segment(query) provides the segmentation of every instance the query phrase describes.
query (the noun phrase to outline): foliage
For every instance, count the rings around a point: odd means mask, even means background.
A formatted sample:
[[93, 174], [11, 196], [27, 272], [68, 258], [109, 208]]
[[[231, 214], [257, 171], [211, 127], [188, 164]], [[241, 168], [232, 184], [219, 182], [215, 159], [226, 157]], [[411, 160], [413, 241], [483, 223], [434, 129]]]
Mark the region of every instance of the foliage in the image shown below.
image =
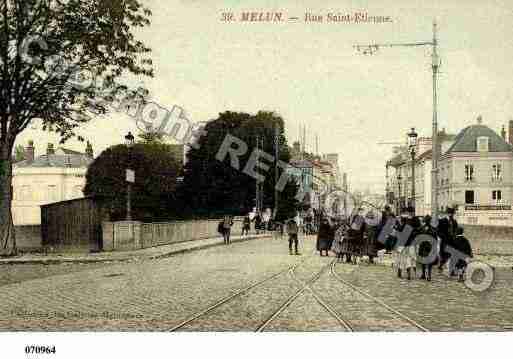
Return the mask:
[[[208, 123], [205, 128], [207, 135], [200, 138], [197, 149], [192, 149], [188, 152], [183, 185], [180, 191], [185, 213], [196, 216], [213, 216], [227, 213], [240, 215], [249, 212], [255, 205], [255, 194], [256, 180], [244, 172], [243, 169], [251, 153], [256, 147], [256, 139], [258, 135], [263, 141], [262, 150], [274, 156], [275, 150], [275, 143], [274, 139], [275, 125], [279, 127], [279, 159], [285, 163], [289, 163], [290, 157], [285, 136], [283, 119], [278, 115], [272, 112], [259, 112], [255, 115], [228, 111], [220, 114], [218, 118]], [[215, 158], [227, 134], [234, 136], [246, 143], [248, 147], [248, 152], [240, 157], [240, 169], [231, 167], [229, 155], [222, 163]], [[269, 165], [270, 169], [266, 172], [258, 171], [266, 176], [263, 187], [264, 195], [263, 202], [265, 207], [274, 208], [274, 163], [260, 160]], [[289, 183], [279, 197], [283, 207], [284, 214], [294, 211], [296, 204], [293, 199], [296, 189], [294, 184]]]
[[42, 120], [43, 128], [60, 134], [62, 142], [74, 136], [77, 127], [86, 122], [94, 115], [106, 113], [110, 105], [121, 93], [129, 97], [134, 93], [125, 86], [116, 84], [121, 77], [129, 74], [137, 76], [153, 76], [152, 63], [148, 55], [151, 50], [136, 38], [134, 30], [149, 25], [151, 12], [138, 0], [0, 0], [0, 161], [6, 161], [0, 174], [0, 251], [5, 254], [13, 254], [16, 250], [11, 211], [12, 191], [12, 151], [16, 138], [35, 119]]
[[111, 206], [111, 220], [121, 220], [126, 218], [127, 184], [125, 176], [126, 169], [131, 167], [135, 172], [135, 182], [132, 186], [132, 219], [137, 220], [151, 221], [168, 219], [175, 215], [176, 197], [175, 198], [176, 180], [179, 168], [170, 150], [170, 145], [155, 143], [144, 144], [136, 143], [130, 151], [126, 145], [117, 145], [109, 148], [101, 153], [89, 167], [86, 176], [86, 185], [84, 191], [86, 195], [110, 197]]

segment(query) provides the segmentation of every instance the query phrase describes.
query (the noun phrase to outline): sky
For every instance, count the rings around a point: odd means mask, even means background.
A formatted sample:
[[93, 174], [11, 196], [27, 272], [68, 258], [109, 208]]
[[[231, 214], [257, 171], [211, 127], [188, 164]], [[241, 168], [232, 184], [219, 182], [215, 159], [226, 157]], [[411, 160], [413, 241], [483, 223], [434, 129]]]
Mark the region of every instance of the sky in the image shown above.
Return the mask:
[[[483, 123], [497, 131], [513, 117], [512, 61], [513, 55], [513, 3], [509, 1], [446, 0], [442, 1], [410, 0], [354, 1], [340, 0], [313, 1], [167, 0], [142, 0], [153, 12], [151, 26], [138, 32], [137, 36], [151, 48], [156, 77], [139, 79], [149, 89], [154, 101], [169, 109], [176, 105], [185, 109], [190, 120], [194, 122], [216, 118], [219, 113], [227, 110], [254, 113], [260, 110], [272, 110], [284, 117], [289, 144], [298, 138], [300, 125], [306, 125], [308, 151], [315, 151], [315, 135], [319, 135], [319, 153], [339, 153], [341, 171], [347, 172], [351, 188], [383, 192], [385, 184], [385, 161], [392, 156], [392, 145], [380, 145], [379, 142], [404, 142], [410, 128], [415, 127], [420, 136], [431, 136], [432, 116], [432, 91], [430, 47], [382, 48], [373, 55], [364, 55], [355, 50], [354, 44], [431, 41], [432, 37], [432, 22], [436, 19], [439, 32], [439, 51], [442, 63], [439, 85], [439, 128], [454, 133], [476, 122], [477, 115], [482, 115]], [[121, 143], [127, 131], [137, 132], [137, 128], [131, 117], [115, 113], [105, 117], [94, 119], [79, 132], [92, 142], [96, 154], [113, 144]], [[390, 16], [392, 23], [309, 23], [304, 21], [305, 13], [325, 16], [329, 13], [351, 14], [362, 12], [372, 16]], [[222, 22], [221, 13], [230, 11], [238, 19], [246, 11], [255, 12], [282, 12], [286, 20], [280, 23]], [[58, 143], [58, 136], [42, 132], [36, 127], [21, 134], [17, 143], [26, 144], [29, 139], [34, 139], [37, 154], [44, 152], [48, 142]], [[64, 147], [83, 151], [86, 146], [72, 139]], [[288, 21], [288, 17], [299, 17], [298, 21]]]

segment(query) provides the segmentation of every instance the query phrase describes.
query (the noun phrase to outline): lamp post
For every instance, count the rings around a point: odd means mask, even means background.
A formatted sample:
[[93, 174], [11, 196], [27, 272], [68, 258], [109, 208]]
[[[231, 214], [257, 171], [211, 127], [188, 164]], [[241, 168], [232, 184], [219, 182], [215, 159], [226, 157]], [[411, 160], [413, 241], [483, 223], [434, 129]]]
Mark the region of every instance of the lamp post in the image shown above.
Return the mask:
[[400, 214], [401, 208], [401, 185], [402, 177], [400, 173], [400, 171], [397, 175], [398, 191], [397, 208], [397, 214]]
[[415, 159], [417, 140], [418, 135], [415, 131], [415, 128], [411, 128], [411, 130], [408, 134], [408, 141], [410, 152], [411, 157], [412, 175], [412, 200], [411, 205], [413, 208], [415, 214], [415, 201], [416, 197], [415, 186]]
[[135, 173], [132, 169], [132, 155], [132, 149], [134, 145], [135, 141], [134, 136], [129, 131], [125, 138], [125, 144], [128, 149], [128, 163], [126, 171], [127, 191], [126, 214], [126, 221], [132, 221], [131, 210], [131, 200], [132, 184], [135, 180]]

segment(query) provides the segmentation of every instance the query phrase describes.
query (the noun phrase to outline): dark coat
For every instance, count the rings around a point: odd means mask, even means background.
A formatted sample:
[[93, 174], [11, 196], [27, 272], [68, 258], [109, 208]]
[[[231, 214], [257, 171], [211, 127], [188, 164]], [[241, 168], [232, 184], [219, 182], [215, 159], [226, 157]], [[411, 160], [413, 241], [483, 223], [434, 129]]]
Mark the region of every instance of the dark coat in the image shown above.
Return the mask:
[[333, 240], [334, 240], [334, 229], [327, 223], [321, 223], [318, 234], [317, 238], [317, 242], [316, 244], [317, 250], [328, 250], [331, 248]]
[[[471, 245], [467, 238], [462, 235], [458, 235], [455, 239], [453, 244], [454, 248], [466, 257], [468, 258], [468, 257], [472, 258], [473, 256]], [[457, 269], [461, 269], [466, 267], [467, 265], [466, 261], [462, 258], [458, 258], [458, 260], [455, 266]]]
[[436, 229], [429, 225], [425, 225], [420, 228], [420, 233], [428, 235], [432, 238], [431, 242], [423, 241], [419, 243], [418, 254], [418, 259], [428, 259], [428, 258], [432, 259], [431, 263], [426, 263], [423, 260], [423, 264], [429, 264], [433, 265], [437, 262], [438, 256], [436, 255], [431, 258], [429, 257], [433, 250], [433, 246], [435, 246], [435, 253], [437, 244], [436, 240], [437, 236], [436, 233]]

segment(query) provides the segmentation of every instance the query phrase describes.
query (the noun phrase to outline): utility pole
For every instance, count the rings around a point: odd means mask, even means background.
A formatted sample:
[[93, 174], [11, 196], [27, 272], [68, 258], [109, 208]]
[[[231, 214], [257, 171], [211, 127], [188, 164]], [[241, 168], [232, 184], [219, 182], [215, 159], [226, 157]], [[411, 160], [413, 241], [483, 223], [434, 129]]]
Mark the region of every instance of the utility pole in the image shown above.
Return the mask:
[[274, 185], [275, 189], [274, 198], [274, 213], [273, 217], [275, 220], [278, 209], [279, 201], [279, 192], [276, 185], [278, 182], [279, 178], [278, 167], [279, 156], [280, 134], [280, 130], [278, 125], [276, 122], [275, 127], [274, 143], [275, 151], [275, 178]]
[[[256, 184], [255, 191], [256, 191], [255, 196], [255, 202], [256, 212], [259, 213], [260, 213], [261, 209], [261, 203], [260, 205], [261, 196], [260, 192], [261, 188], [260, 187], [260, 183], [257, 178], [256, 180], [255, 178], [255, 186]], [[260, 137], [258, 134], [256, 137], [256, 149], [258, 152], [260, 145]]]
[[377, 44], [355, 45], [356, 50], [364, 52], [362, 54], [373, 54], [381, 47], [408, 47], [431, 46], [432, 50], [432, 65], [431, 63], [432, 71], [433, 101], [432, 134], [432, 171], [431, 176], [432, 180], [431, 197], [431, 209], [432, 217], [436, 222], [438, 219], [438, 200], [437, 196], [438, 192], [438, 185], [437, 178], [439, 153], [438, 138], [437, 107], [437, 78], [439, 73], [440, 63], [438, 52], [437, 23], [433, 21], [433, 37], [431, 41], [424, 42], [402, 43], [389, 43]]

